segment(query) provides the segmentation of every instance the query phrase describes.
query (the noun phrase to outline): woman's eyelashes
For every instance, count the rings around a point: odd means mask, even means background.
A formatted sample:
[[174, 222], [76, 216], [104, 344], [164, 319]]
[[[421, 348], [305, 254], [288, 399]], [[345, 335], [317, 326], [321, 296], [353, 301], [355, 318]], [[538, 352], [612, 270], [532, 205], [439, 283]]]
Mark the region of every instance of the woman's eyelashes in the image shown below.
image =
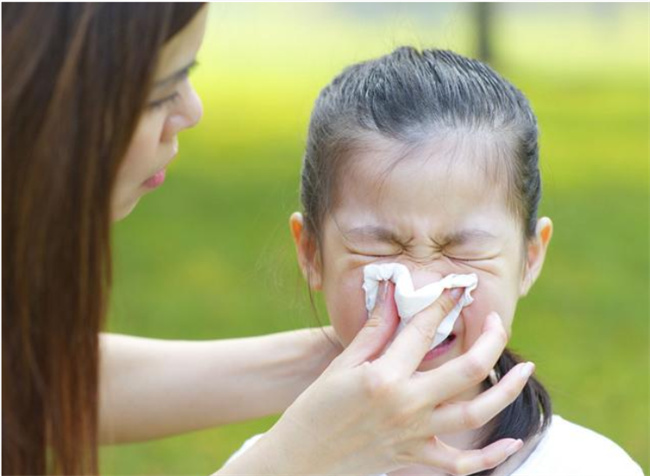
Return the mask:
[[176, 90], [167, 96], [151, 102], [146, 106], [150, 110], [159, 110], [173, 105], [181, 98], [181, 94], [180, 90], [184, 90], [184, 88], [190, 85], [189, 80], [189, 72], [199, 64], [196, 61], [186, 68], [181, 77], [177, 81], [173, 82], [178, 85]]
[[164, 98], [149, 103], [148, 107], [152, 110], [159, 110], [165, 108], [166, 106], [170, 106], [176, 103], [180, 98], [180, 92], [174, 92], [173, 94]]

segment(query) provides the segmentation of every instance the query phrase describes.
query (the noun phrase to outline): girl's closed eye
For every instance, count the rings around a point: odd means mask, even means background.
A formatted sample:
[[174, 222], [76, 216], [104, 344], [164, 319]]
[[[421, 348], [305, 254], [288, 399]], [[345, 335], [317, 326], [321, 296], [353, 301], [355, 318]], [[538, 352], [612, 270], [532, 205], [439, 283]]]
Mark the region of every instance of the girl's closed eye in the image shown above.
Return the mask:
[[449, 259], [456, 261], [471, 262], [480, 262], [490, 260], [495, 258], [495, 255], [480, 255], [458, 254], [446, 253], [445, 256]]
[[348, 251], [352, 254], [359, 255], [364, 257], [373, 258], [383, 258], [394, 257], [400, 254], [404, 250], [395, 248], [385, 248], [381, 249], [361, 248], [347, 247]]
[[478, 264], [487, 263], [495, 259], [499, 256], [499, 252], [495, 250], [477, 249], [467, 249], [465, 246], [465, 249], [459, 249], [443, 250], [443, 256], [452, 261], [471, 264]]
[[448, 259], [458, 262], [476, 263], [489, 261], [497, 258], [500, 254], [500, 247], [498, 238], [494, 235], [480, 230], [466, 230], [452, 233], [443, 240], [440, 246], [441, 253]]
[[491, 250], [460, 250], [444, 251], [442, 255], [451, 264], [461, 269], [474, 272], [480, 272], [498, 275], [500, 267], [502, 254], [499, 251]]
[[343, 233], [342, 236], [344, 245], [348, 252], [352, 254], [370, 258], [381, 258], [394, 257], [400, 254], [405, 250], [405, 246], [401, 240], [388, 230], [378, 227], [360, 227]]
[[[476, 249], [468, 249], [466, 247], [455, 249], [444, 249], [431, 250], [430, 258], [443, 257], [453, 261], [470, 263], [475, 262], [485, 262], [495, 258], [499, 255], [494, 250]], [[349, 253], [370, 258], [386, 258], [395, 257], [402, 254], [411, 255], [415, 252], [408, 247], [400, 244], [387, 244], [367, 245], [363, 246], [359, 245], [351, 245], [346, 246]]]

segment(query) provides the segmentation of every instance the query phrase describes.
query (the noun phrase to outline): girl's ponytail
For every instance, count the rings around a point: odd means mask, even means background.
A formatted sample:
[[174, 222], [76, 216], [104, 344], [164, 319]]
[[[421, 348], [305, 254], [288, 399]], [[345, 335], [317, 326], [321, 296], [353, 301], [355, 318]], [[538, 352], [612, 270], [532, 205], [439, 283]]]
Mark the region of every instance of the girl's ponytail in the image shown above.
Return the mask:
[[[532, 375], [523, 390], [515, 400], [496, 417], [492, 428], [480, 444], [481, 448], [503, 438], [517, 438], [525, 441], [544, 431], [550, 424], [552, 416], [552, 408], [550, 395], [540, 381]], [[495, 366], [497, 375], [502, 376], [506, 374], [515, 366], [524, 360], [514, 352], [506, 348]], [[495, 469], [489, 469], [478, 473], [474, 476], [489, 476]], [[491, 384], [486, 380], [485, 385], [487, 389]]]

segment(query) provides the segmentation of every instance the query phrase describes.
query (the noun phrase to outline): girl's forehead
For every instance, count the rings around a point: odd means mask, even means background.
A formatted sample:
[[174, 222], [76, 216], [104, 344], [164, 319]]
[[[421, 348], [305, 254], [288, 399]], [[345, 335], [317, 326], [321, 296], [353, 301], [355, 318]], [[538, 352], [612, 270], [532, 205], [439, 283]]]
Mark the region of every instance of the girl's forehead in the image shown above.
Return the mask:
[[504, 146], [491, 139], [491, 134], [462, 134], [457, 130], [445, 134], [441, 133], [429, 140], [410, 145], [378, 137], [373, 142], [366, 140], [350, 151], [344, 162], [344, 168], [338, 172], [338, 184], [334, 199], [338, 206], [345, 206], [348, 202], [404, 210], [414, 208], [417, 204], [432, 209], [445, 209], [451, 212], [466, 212], [470, 208], [483, 207], [488, 203], [493, 207], [498, 205], [507, 210], [508, 179]]

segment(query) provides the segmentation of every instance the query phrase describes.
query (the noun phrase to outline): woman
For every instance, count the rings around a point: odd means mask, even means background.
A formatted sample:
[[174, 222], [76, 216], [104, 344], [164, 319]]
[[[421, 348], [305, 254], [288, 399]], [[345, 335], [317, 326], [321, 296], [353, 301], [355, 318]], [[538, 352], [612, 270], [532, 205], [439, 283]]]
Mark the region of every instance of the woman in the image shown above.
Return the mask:
[[[207, 7], [193, 4], [3, 4], [3, 474], [97, 474], [97, 446], [104, 441], [134, 441], [174, 434], [287, 410], [265, 439], [218, 474], [243, 473], [256, 474], [384, 472], [414, 463], [431, 465], [459, 475], [494, 467], [520, 447], [520, 442], [505, 438], [481, 450], [461, 451], [436, 440], [435, 412], [442, 401], [414, 399], [416, 385], [445, 386], [447, 395], [485, 379], [505, 346], [506, 334], [501, 325], [487, 326], [475, 347], [452, 363], [459, 374], [452, 384], [435, 371], [414, 372], [428, 349], [439, 323], [459, 298], [448, 293], [415, 317], [409, 326], [385, 349], [398, 325], [391, 288], [385, 285], [365, 327], [344, 352], [330, 344], [327, 332], [298, 331], [245, 339], [197, 342], [164, 341], [101, 334], [111, 282], [110, 223], [129, 214], [142, 195], [163, 184], [166, 166], [177, 152], [177, 134], [201, 120], [201, 102], [186, 77], [203, 39]], [[489, 397], [481, 395], [468, 403], [466, 429], [492, 418], [515, 398], [520, 389], [499, 384]], [[358, 401], [368, 401], [367, 411], [359, 415]]]

